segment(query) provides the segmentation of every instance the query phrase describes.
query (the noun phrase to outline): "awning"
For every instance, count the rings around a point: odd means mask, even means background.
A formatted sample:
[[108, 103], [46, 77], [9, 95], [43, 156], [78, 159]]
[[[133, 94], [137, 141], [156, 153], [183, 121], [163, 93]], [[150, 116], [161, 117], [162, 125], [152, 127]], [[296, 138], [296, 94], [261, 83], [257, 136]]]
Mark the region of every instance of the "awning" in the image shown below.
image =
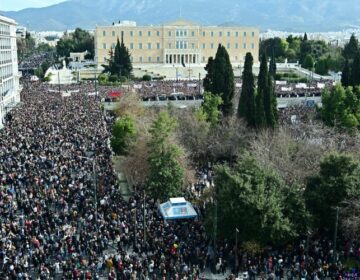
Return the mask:
[[183, 197], [178, 197], [180, 198], [172, 198], [167, 202], [160, 204], [159, 208], [162, 215], [165, 220], [176, 219], [189, 219], [197, 217], [197, 214], [194, 208], [191, 203], [186, 201]]

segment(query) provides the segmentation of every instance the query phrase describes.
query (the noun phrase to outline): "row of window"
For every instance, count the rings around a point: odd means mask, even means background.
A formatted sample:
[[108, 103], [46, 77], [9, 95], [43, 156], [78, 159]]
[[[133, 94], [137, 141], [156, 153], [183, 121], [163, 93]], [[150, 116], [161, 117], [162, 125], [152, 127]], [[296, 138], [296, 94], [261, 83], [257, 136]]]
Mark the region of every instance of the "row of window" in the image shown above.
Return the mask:
[[[175, 44], [176, 49], [188, 49], [188, 43], [185, 41], [176, 41], [176, 46]], [[150, 50], [154, 48], [152, 43], [148, 43], [143, 45], [143, 43], [140, 43], [137, 45], [137, 49], [145, 49], [142, 47], [146, 46], [146, 49]], [[255, 49], [255, 44], [251, 42], [250, 47], [247, 43], [243, 43], [242, 46], [243, 49], [247, 49], [249, 46], [251, 49]], [[131, 49], [131, 50], [135, 48], [134, 43], [130, 43], [129, 45], [129, 49]], [[210, 50], [215, 48], [215, 44], [214, 43], [210, 43], [209, 48], [210, 46]], [[235, 43], [234, 46], [235, 49], [239, 49], [240, 47], [239, 43]], [[160, 49], [161, 48], [161, 44], [160, 43], [156, 43], [156, 49]], [[227, 43], [226, 46], [227, 49], [231, 49], [232, 47], [230, 43]], [[204, 42], [202, 45], [202, 49], [206, 49], [208, 47], [207, 46]], [[103, 42], [103, 49], [107, 49], [107, 44]], [[195, 49], [195, 43], [191, 43], [191, 49]], [[116, 44], [112, 42], [111, 48], [114, 49]], [[172, 44], [170, 43], [169, 42], [168, 47], [170, 49], [172, 48]]]
[[[174, 34], [178, 37], [187, 37], [191, 33], [191, 37], [195, 37], [196, 33], [195, 31], [191, 31], [190, 33], [186, 30], [176, 30], [176, 32], [168, 31], [168, 37], [170, 37]], [[236, 36], [234, 37], [239, 37], [241, 33], [241, 32], [237, 31], [233, 32], [229, 31], [225, 32], [221, 31], [216, 32], [214, 31], [210, 31], [210, 35], [212, 38], [216, 34], [217, 34], [219, 38], [226, 34], [227, 37]], [[144, 36], [142, 35], [147, 33], [147, 37], [151, 37], [153, 33], [157, 35], [159, 38], [160, 34], [160, 31], [153, 32], [151, 31], [144, 32], [140, 29], [137, 33], [139, 37], [140, 37]], [[246, 31], [242, 32], [242, 37], [247, 37], [248, 33]], [[135, 33], [134, 31], [130, 31], [129, 33], [130, 37], [133, 37]], [[206, 37], [207, 33], [206, 31], [202, 31], [202, 37]], [[114, 31], [111, 31], [112, 36], [115, 37], [117, 33], [113, 30]], [[255, 33], [253, 30], [250, 34], [251, 37], [255, 37]], [[103, 30], [103, 37], [107, 36], [107, 34], [106, 30]]]
[[14, 87], [14, 79], [9, 79], [11, 80], [8, 80], [2, 83], [2, 85], [0, 87], [0, 95], [3, 96], [4, 96], [10, 92]]
[[[158, 55], [155, 59], [155, 57], [148, 56], [150, 57], [145, 57], [139, 56], [137, 60], [135, 58], [136, 62], [144, 63], [142, 62], [155, 62], [160, 63], [161, 61], [160, 57]], [[202, 58], [202, 62], [204, 63], [207, 62], [207, 59], [204, 55]], [[235, 56], [234, 59], [234, 61], [239, 61], [239, 57], [237, 56]], [[131, 62], [134, 62], [134, 58], [132, 55], [130, 58]], [[109, 58], [105, 57], [104, 56], [104, 61], [105, 61]], [[243, 59], [244, 61], [245, 57], [244, 57], [240, 59]]]
[[12, 65], [8, 65], [6, 66], [1, 66], [0, 69], [0, 78], [3, 80], [12, 76], [13, 74], [13, 69]]
[[0, 37], [0, 49], [11, 49], [11, 42], [10, 38], [4, 38]]
[[3, 35], [10, 35], [10, 25], [4, 24], [0, 24], [0, 34]]
[[0, 51], [0, 65], [7, 63], [11, 63], [12, 61], [11, 51]]
[[[150, 56], [146, 58], [147, 57], [144, 57], [140, 56], [137, 61], [138, 62], [142, 63], [143, 62], [156, 62], [160, 63], [161, 61], [160, 57], [158, 55], [155, 59], [155, 56], [154, 58]], [[130, 58], [131, 62], [134, 62], [134, 58], [132, 55]], [[105, 57], [104, 56], [104, 61], [105, 61], [109, 58]]]

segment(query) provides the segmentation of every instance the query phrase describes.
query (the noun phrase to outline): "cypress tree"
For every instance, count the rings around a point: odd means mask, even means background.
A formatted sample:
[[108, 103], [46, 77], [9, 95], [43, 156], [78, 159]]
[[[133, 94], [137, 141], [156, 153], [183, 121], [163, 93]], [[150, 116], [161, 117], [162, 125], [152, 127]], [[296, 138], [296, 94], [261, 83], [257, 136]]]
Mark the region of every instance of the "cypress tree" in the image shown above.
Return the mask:
[[213, 76], [214, 74], [213, 85], [213, 92], [214, 94], [223, 95], [224, 93], [223, 91], [225, 87], [225, 76], [226, 62], [225, 58], [221, 44], [219, 44], [218, 47], [215, 57], [214, 64], [214, 69]]
[[304, 37], [301, 43], [300, 50], [300, 64], [302, 65], [304, 63], [306, 56], [310, 54], [311, 52], [311, 45], [308, 40], [307, 35], [305, 32]]
[[233, 105], [232, 101], [234, 94], [235, 89], [234, 86], [234, 76], [229, 56], [225, 48], [220, 44], [219, 44], [215, 58], [216, 59], [209, 58], [207, 66], [205, 68], [208, 72], [205, 78], [204, 82], [204, 86], [205, 90], [221, 96], [223, 100], [223, 104], [220, 107], [224, 115], [228, 115], [232, 114], [233, 110]]
[[303, 39], [303, 41], [308, 41], [307, 33], [305, 32]]
[[354, 60], [357, 55], [359, 51], [359, 46], [358, 41], [353, 33], [350, 39], [349, 43], [346, 44], [343, 51], [343, 55], [346, 59], [350, 60]]
[[122, 75], [127, 77], [130, 76], [130, 75], [132, 71], [132, 65], [130, 57], [130, 53], [127, 47], [125, 46], [123, 38], [123, 33], [122, 31], [121, 38], [120, 52], [122, 71]]
[[354, 59], [353, 64], [352, 62], [351, 73], [351, 85], [354, 87], [360, 85], [360, 54], [358, 53]]
[[269, 99], [270, 100], [270, 104], [269, 108], [267, 104], [264, 105], [265, 109], [266, 123], [268, 128], [275, 128], [276, 125], [278, 121], [277, 101], [276, 96], [273, 78], [269, 75], [268, 80], [268, 84], [267, 91], [265, 94], [265, 99]]
[[351, 85], [351, 81], [350, 74], [351, 76], [350, 69], [349, 61], [346, 59], [344, 67], [342, 73], [341, 79], [341, 83], [343, 87], [347, 87]]
[[121, 48], [119, 38], [117, 38], [117, 43], [115, 47], [114, 56], [114, 65], [113, 67], [114, 73], [110, 73], [113, 74], [120, 76], [122, 75], [121, 71], [122, 65], [122, 59]]
[[250, 127], [255, 127], [256, 122], [255, 121], [255, 85], [254, 78], [252, 70], [253, 64], [253, 58], [249, 51], [246, 55], [245, 59], [243, 75], [242, 91], [240, 96], [238, 108], [238, 117], [245, 119]]
[[228, 53], [225, 47], [221, 45], [222, 49], [222, 56], [225, 62], [225, 68], [223, 69], [224, 73], [224, 87], [222, 91], [222, 95], [223, 103], [221, 106], [221, 108], [225, 116], [229, 116], [229, 115], [233, 114], [233, 99], [235, 91], [234, 79], [234, 75], [233, 70]]
[[204, 90], [207, 92], [213, 92], [213, 88], [214, 70], [214, 61], [213, 57], [209, 57], [208, 62], [205, 68], [204, 68], [207, 72], [206, 76], [205, 77], [203, 82]]
[[270, 98], [269, 100], [265, 99], [265, 96], [269, 94], [267, 94], [268, 88], [268, 72], [267, 59], [265, 54], [263, 54], [261, 58], [260, 69], [260, 70], [258, 78], [258, 84], [256, 98], [256, 126], [260, 128], [265, 126], [266, 122], [265, 113], [265, 105], [270, 105]]
[[269, 67], [269, 73], [274, 80], [275, 80], [276, 74], [276, 62], [274, 52], [274, 50], [273, 50], [271, 59]]

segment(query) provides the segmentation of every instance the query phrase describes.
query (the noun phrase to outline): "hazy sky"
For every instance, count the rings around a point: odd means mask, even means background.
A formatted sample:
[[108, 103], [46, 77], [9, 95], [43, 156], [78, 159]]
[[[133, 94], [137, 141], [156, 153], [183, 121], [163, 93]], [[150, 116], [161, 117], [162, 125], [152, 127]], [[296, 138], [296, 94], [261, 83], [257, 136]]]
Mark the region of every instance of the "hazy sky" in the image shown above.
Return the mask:
[[7, 11], [15, 11], [27, 8], [43, 7], [52, 5], [60, 2], [64, 2], [66, 0], [0, 0], [0, 10]]

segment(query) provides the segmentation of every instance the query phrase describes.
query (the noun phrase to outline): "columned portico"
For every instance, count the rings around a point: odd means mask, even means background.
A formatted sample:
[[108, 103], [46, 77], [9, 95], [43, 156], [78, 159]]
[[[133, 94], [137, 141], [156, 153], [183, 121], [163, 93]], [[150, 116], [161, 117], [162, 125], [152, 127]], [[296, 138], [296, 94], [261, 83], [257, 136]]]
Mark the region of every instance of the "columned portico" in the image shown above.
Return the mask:
[[201, 57], [200, 51], [197, 49], [188, 49], [184, 50], [172, 49], [165, 49], [164, 52], [164, 56], [163, 58], [164, 64], [170, 64], [168, 65], [179, 64], [183, 64], [181, 63], [188, 64], [199, 64], [202, 62], [198, 59]]

